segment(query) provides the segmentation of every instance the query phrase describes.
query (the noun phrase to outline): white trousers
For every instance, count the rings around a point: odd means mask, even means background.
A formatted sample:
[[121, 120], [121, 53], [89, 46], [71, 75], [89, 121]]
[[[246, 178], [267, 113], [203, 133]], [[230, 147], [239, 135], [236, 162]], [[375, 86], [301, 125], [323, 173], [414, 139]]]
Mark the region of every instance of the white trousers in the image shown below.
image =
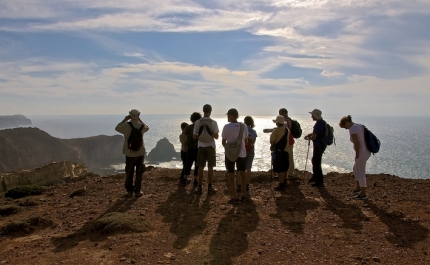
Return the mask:
[[360, 156], [357, 160], [356, 158], [355, 161], [353, 168], [353, 171], [355, 179], [359, 182], [359, 186], [362, 187], [367, 187], [367, 182], [365, 173], [366, 163], [369, 158], [371, 154], [369, 151], [365, 150], [361, 150], [360, 152]]

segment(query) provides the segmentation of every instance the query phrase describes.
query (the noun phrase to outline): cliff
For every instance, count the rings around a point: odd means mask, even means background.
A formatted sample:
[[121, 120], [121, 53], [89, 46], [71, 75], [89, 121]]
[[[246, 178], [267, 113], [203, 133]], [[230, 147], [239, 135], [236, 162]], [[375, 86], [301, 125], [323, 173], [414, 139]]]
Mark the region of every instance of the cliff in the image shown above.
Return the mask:
[[0, 128], [11, 128], [18, 127], [21, 125], [31, 125], [31, 120], [27, 118], [23, 115], [9, 115], [5, 116], [0, 116]]
[[62, 180], [66, 178], [74, 178], [82, 176], [87, 174], [87, 169], [83, 164], [79, 164], [67, 161], [62, 161], [58, 163], [52, 163], [30, 170], [22, 170], [8, 173], [4, 173], [0, 174], [0, 192], [4, 192], [13, 188], [24, 185], [51, 185], [57, 183]]
[[112, 164], [123, 162], [124, 158], [122, 151], [123, 137], [119, 135], [111, 136], [105, 136], [103, 135], [85, 138], [67, 139], [61, 139], [53, 137], [47, 133], [37, 128], [15, 128], [13, 129], [0, 130], [0, 173], [35, 168], [53, 161], [69, 161], [79, 163], [84, 163], [90, 170], [95, 172], [102, 167], [107, 167]]

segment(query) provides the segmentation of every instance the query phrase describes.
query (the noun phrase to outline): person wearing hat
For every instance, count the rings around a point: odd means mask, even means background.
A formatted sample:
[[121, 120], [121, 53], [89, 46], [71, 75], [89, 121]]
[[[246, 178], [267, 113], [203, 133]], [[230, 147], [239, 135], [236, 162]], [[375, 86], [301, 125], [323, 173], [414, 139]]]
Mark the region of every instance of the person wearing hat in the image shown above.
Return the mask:
[[[285, 117], [279, 114], [273, 122], [276, 124], [276, 128], [271, 132], [270, 139], [271, 149], [274, 153], [273, 164], [273, 172], [278, 173], [278, 178], [279, 184], [275, 188], [276, 190], [283, 191], [287, 185], [287, 174], [289, 167], [289, 153], [290, 147], [289, 143], [290, 133], [289, 129], [285, 125]], [[277, 146], [283, 138], [285, 142], [284, 148]]]
[[324, 182], [322, 168], [321, 163], [322, 165], [322, 156], [327, 146], [322, 142], [322, 138], [324, 137], [325, 133], [325, 123], [322, 117], [322, 112], [318, 109], [314, 109], [313, 111], [309, 112], [313, 120], [316, 121], [313, 128], [313, 132], [305, 136], [304, 139], [309, 141], [312, 140], [313, 144], [313, 154], [311, 162], [312, 162], [313, 175], [309, 180], [312, 186], [316, 187], [320, 187], [324, 186]]
[[[144, 169], [144, 161], [145, 147], [143, 139], [143, 134], [149, 130], [149, 127], [145, 124], [144, 124], [140, 118], [140, 112], [136, 109], [132, 109], [129, 113], [115, 128], [116, 131], [124, 135], [124, 142], [122, 150], [123, 153], [126, 157], [125, 174], [126, 172], [125, 187], [127, 191], [127, 196], [132, 196], [134, 191], [135, 197], [140, 197], [144, 194], [141, 191], [141, 185], [142, 177]], [[142, 135], [142, 139], [140, 147], [138, 150], [134, 150], [130, 149], [128, 141], [133, 129], [134, 128], [140, 131]], [[135, 172], [136, 174], [135, 179], [133, 184], [133, 176]]]
[[[294, 161], [293, 152], [294, 142], [295, 142], [293, 137], [291, 133], [289, 139], [290, 143], [289, 148], [290, 146], [289, 153], [289, 169], [287, 173], [287, 176], [290, 177], [294, 177]], [[286, 108], [282, 108], [280, 109], [279, 110], [279, 115], [280, 115], [284, 116], [285, 120], [285, 126], [291, 131], [293, 121], [292, 120], [288, 115], [288, 111]]]
[[204, 169], [207, 161], [208, 167], [208, 194], [214, 194], [218, 191], [212, 187], [213, 180], [213, 169], [216, 165], [216, 151], [215, 139], [218, 139], [219, 135], [218, 136], [219, 131], [218, 127], [217, 122], [211, 119], [210, 117], [212, 110], [212, 106], [206, 103], [203, 107], [203, 111], [204, 115], [200, 120], [196, 121], [193, 131], [193, 135], [194, 139], [198, 139], [198, 148], [197, 163], [199, 167], [198, 176], [198, 185], [195, 191], [196, 194], [202, 194], [202, 185]]
[[[232, 195], [232, 202], [238, 199], [236, 191], [235, 170], [235, 164], [236, 166], [239, 177], [240, 175], [240, 180], [242, 192], [242, 199], [249, 198], [246, 189], [247, 180], [246, 179], [246, 160], [247, 154], [246, 152], [245, 141], [248, 137], [248, 127], [243, 123], [239, 123], [237, 120], [239, 116], [238, 112], [235, 108], [230, 108], [226, 114], [229, 123], [225, 125], [222, 131], [222, 144], [225, 148], [228, 143], [237, 143], [237, 140], [241, 141], [239, 155], [235, 161], [231, 161], [226, 154], [225, 159], [225, 164], [228, 175], [229, 182]], [[242, 136], [240, 133], [242, 127]], [[241, 135], [241, 140], [238, 139]]]

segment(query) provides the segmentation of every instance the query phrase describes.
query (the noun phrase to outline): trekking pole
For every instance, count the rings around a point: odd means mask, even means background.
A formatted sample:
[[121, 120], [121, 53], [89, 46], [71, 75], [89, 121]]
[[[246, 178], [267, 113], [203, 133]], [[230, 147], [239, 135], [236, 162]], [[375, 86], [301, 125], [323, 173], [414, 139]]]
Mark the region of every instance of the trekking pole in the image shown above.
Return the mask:
[[310, 145], [310, 139], [308, 139], [308, 147], [306, 159], [304, 173], [304, 180], [306, 180], [305, 174], [306, 172], [307, 162], [309, 153]]

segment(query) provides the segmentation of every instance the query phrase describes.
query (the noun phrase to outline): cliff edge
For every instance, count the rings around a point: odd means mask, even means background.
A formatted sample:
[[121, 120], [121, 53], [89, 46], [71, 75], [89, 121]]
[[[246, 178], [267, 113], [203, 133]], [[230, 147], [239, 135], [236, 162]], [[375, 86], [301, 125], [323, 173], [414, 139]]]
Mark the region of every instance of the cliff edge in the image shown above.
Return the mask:
[[124, 158], [122, 152], [123, 137], [119, 135], [111, 136], [102, 135], [84, 138], [68, 139], [64, 139], [56, 138], [37, 128], [15, 128], [13, 129], [0, 130], [0, 173], [26, 169], [31, 169], [56, 161], [68, 161], [85, 164], [89, 170], [96, 172], [102, 167], [109, 167], [109, 165], [123, 162]]

